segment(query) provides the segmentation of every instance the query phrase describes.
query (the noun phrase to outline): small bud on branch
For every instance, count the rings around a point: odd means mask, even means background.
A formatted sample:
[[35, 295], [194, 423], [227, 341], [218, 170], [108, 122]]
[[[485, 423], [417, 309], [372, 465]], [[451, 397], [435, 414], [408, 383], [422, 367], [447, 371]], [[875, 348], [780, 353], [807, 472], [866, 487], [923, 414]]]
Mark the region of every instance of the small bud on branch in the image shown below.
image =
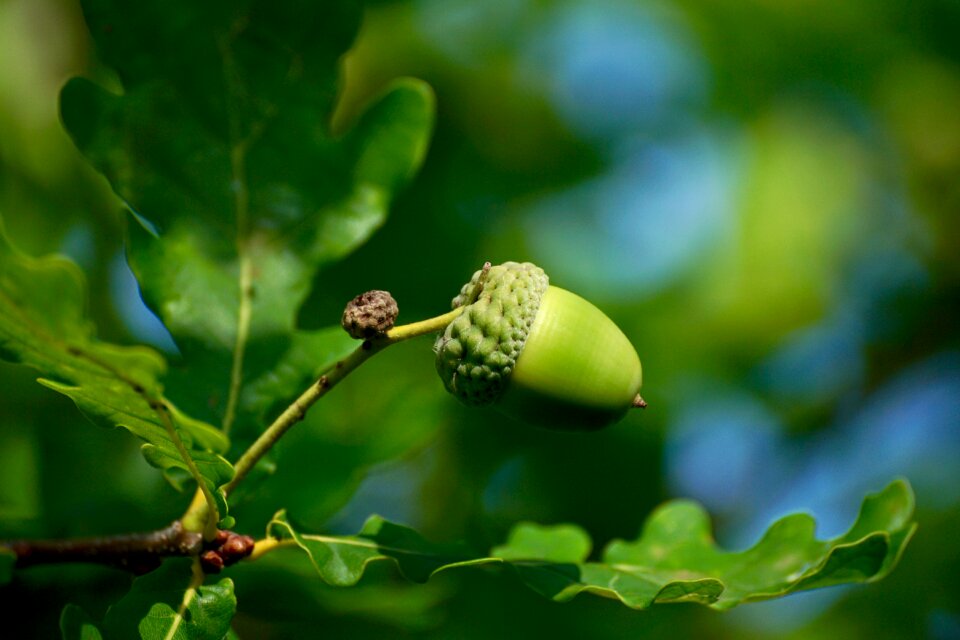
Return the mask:
[[216, 537], [209, 542], [204, 542], [201, 532], [187, 531], [179, 519], [167, 527], [155, 531], [109, 536], [55, 540], [30, 540], [0, 541], [0, 548], [9, 550], [17, 557], [15, 567], [22, 568], [44, 564], [77, 562], [101, 564], [128, 570], [137, 575], [145, 574], [159, 567], [164, 557], [180, 557], [199, 556], [204, 569], [208, 573], [215, 573], [247, 557], [253, 551], [254, 541], [251, 537], [224, 530], [217, 531]]

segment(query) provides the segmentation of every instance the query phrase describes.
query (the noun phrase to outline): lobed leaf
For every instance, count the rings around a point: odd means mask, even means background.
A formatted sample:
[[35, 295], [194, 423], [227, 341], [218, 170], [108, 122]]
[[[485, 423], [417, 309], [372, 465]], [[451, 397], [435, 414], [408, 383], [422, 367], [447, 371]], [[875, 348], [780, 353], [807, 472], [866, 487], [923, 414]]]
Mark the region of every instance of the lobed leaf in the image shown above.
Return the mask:
[[866, 496], [857, 519], [847, 534], [824, 542], [814, 537], [815, 521], [806, 514], [793, 514], [774, 523], [756, 545], [742, 552], [723, 551], [713, 542], [708, 516], [698, 504], [683, 500], [669, 502], [652, 513], [637, 541], [611, 541], [599, 562], [588, 561], [591, 545], [589, 535], [574, 525], [543, 526], [525, 522], [515, 526], [504, 545], [493, 548], [489, 557], [475, 557], [462, 547], [429, 543], [413, 530], [372, 516], [356, 536], [337, 537], [305, 534], [296, 530], [281, 510], [268, 525], [267, 535], [283, 544], [302, 548], [324, 581], [338, 586], [357, 584], [369, 562], [391, 559], [410, 580], [422, 582], [438, 572], [456, 567], [489, 564], [507, 564], [530, 588], [556, 601], [566, 601], [584, 592], [616, 599], [633, 609], [644, 609], [656, 603], [694, 602], [725, 610], [742, 603], [780, 597], [799, 591], [834, 585], [877, 581], [892, 571], [916, 527], [913, 517], [914, 499], [909, 483], [899, 479], [877, 494]]
[[246, 438], [263, 427], [257, 411], [290, 396], [284, 384], [269, 384], [270, 378], [287, 378], [292, 352], [304, 338], [296, 332], [296, 313], [308, 293], [318, 269], [356, 249], [384, 221], [391, 197], [417, 171], [425, 153], [433, 118], [433, 94], [424, 83], [407, 78], [394, 82], [347, 136], [335, 137], [330, 128], [338, 87], [338, 62], [357, 32], [361, 10], [355, 1], [274, 3], [263, 0], [206, 3], [173, 12], [160, 0], [132, 4], [115, 0], [83, 0], [83, 11], [101, 59], [116, 71], [123, 93], [113, 93], [80, 78], [69, 81], [61, 95], [62, 120], [79, 148], [127, 204], [140, 224], [130, 225], [128, 256], [147, 302], [167, 325], [185, 358], [184, 375], [175, 377], [176, 395], [192, 412], [228, 427], [240, 426]]
[[85, 312], [86, 288], [82, 273], [72, 262], [57, 256], [35, 259], [21, 254], [13, 248], [0, 227], [0, 358], [28, 365], [42, 373], [40, 383], [71, 398], [82, 412], [96, 424], [106, 427], [122, 427], [147, 443], [147, 461], [162, 468], [186, 465], [173, 439], [173, 433], [200, 463], [202, 480], [214, 490], [232, 476], [232, 466], [218, 454], [226, 451], [229, 443], [225, 435], [214, 427], [185, 415], [164, 396], [160, 379], [167, 365], [160, 355], [148, 348], [119, 346], [98, 341], [94, 336], [94, 329]]
[[222, 640], [230, 631], [230, 623], [236, 611], [236, 599], [232, 580], [226, 578], [209, 585], [198, 584], [197, 575], [191, 570], [192, 560], [185, 558], [173, 558], [165, 561], [160, 568], [136, 579], [129, 593], [108, 609], [103, 621], [102, 630], [106, 640], [138, 637], [144, 640], [159, 638], [174, 640]]

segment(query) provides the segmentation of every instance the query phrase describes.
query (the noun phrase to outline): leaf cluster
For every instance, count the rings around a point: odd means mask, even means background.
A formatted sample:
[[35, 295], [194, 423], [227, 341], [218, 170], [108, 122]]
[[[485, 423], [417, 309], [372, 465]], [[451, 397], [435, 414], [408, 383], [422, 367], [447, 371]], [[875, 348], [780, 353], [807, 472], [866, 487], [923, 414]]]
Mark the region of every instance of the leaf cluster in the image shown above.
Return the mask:
[[[272, 3], [261, 0], [192, 3], [172, 12], [159, 0], [130, 4], [112, 0], [83, 0], [84, 15], [101, 61], [116, 75], [111, 86], [74, 78], [62, 89], [62, 121], [79, 150], [106, 179], [129, 213], [127, 256], [143, 298], [169, 331], [179, 351], [168, 359], [152, 348], [100, 341], [87, 314], [87, 289], [80, 268], [61, 257], [32, 258], [15, 250], [0, 229], [0, 358], [38, 370], [41, 384], [69, 397], [95, 425], [123, 428], [141, 440], [143, 456], [180, 490], [199, 490], [207, 506], [205, 527], [231, 525], [239, 498], [222, 490], [234, 475], [233, 462], [287, 403], [356, 345], [336, 326], [301, 329], [296, 317], [322, 269], [352, 253], [383, 224], [394, 195], [414, 176], [425, 155], [433, 121], [433, 95], [425, 83], [407, 78], [393, 82], [343, 133], [332, 131], [340, 85], [339, 65], [357, 32], [361, 9], [350, 1]], [[264, 563], [292, 548], [331, 586], [356, 585], [371, 562], [389, 559], [412, 581], [423, 582], [437, 573], [466, 567], [503, 566], [545, 597], [562, 602], [584, 592], [615, 599], [636, 610], [667, 602], [694, 602], [720, 609], [818, 587], [880, 579], [892, 570], [914, 530], [912, 492], [899, 480], [865, 501], [853, 528], [835, 540], [817, 541], [812, 517], [797, 514], [777, 521], [755, 546], [739, 553], [721, 550], [713, 543], [707, 514], [694, 502], [674, 501], [653, 512], [637, 541], [614, 541], [593, 559], [591, 537], [577, 525], [518, 524], [504, 544], [480, 555], [459, 544], [435, 544], [410, 529], [373, 516], [354, 537], [307, 533], [281, 510], [272, 518], [253, 558]], [[232, 578], [205, 577], [192, 559], [170, 559], [158, 570], [136, 579], [130, 592], [96, 622], [72, 604], [64, 610], [60, 625], [65, 638], [130, 637], [227, 638], [237, 605]], [[349, 494], [365, 466], [396, 453], [387, 439], [330, 462]], [[0, 582], [10, 581], [16, 558], [0, 548]]]

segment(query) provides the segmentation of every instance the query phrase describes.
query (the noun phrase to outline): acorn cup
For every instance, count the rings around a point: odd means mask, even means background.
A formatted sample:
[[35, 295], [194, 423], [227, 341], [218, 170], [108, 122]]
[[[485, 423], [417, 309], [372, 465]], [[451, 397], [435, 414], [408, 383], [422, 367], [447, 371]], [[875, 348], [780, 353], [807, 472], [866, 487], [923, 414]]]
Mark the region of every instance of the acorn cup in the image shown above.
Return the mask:
[[469, 406], [491, 405], [504, 414], [531, 424], [558, 430], [596, 430], [620, 420], [631, 408], [647, 406], [638, 393], [642, 383], [641, 363], [634, 347], [619, 328], [601, 311], [581, 297], [550, 284], [544, 271], [531, 263], [509, 262], [477, 271], [453, 301], [453, 308], [464, 307], [464, 311], [446, 327], [434, 344], [437, 369], [448, 391]]

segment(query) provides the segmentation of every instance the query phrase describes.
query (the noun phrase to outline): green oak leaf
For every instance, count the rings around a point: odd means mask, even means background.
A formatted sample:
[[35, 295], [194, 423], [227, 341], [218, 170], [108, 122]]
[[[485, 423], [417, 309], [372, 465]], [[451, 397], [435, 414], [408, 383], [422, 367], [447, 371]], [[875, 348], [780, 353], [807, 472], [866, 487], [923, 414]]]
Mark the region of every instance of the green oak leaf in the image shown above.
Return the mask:
[[588, 534], [576, 525], [567, 524], [544, 526], [531, 523], [520, 523], [512, 529], [508, 542], [504, 545], [493, 549], [491, 554], [505, 560], [523, 560], [532, 557], [551, 562], [576, 564], [585, 560], [591, 551], [592, 542]]
[[[190, 457], [204, 479], [216, 503], [220, 519], [218, 526], [223, 529], [233, 527], [234, 520], [227, 516], [229, 509], [224, 492], [219, 488], [230, 480], [235, 473], [231, 464], [218, 454], [206, 451], [192, 451]], [[141, 451], [147, 461], [153, 466], [163, 470], [168, 481], [182, 493], [190, 490], [191, 471], [178, 452], [150, 444], [146, 444], [141, 447]]]
[[40, 383], [71, 398], [82, 412], [96, 424], [107, 428], [122, 427], [146, 442], [147, 461], [163, 468], [174, 466], [187, 467], [174, 439], [179, 439], [190, 456], [198, 461], [202, 481], [214, 491], [233, 475], [232, 466], [219, 455], [228, 449], [228, 439], [221, 431], [182, 412], [166, 398], [160, 380], [166, 370], [165, 360], [150, 348], [112, 345], [95, 339], [93, 326], [86, 314], [86, 284], [82, 273], [76, 265], [65, 258], [52, 256], [37, 259], [21, 254], [13, 248], [0, 227], [0, 358], [30, 366], [43, 374]]
[[86, 612], [78, 606], [73, 604], [69, 604], [62, 610], [60, 621], [60, 627], [62, 640], [103, 640], [101, 632]]
[[794, 592], [834, 585], [878, 581], [893, 569], [915, 529], [913, 492], [906, 481], [898, 480], [879, 493], [866, 497], [854, 525], [845, 535], [823, 542], [814, 537], [814, 520], [806, 514], [793, 514], [774, 523], [756, 545], [742, 552], [728, 552], [717, 547], [712, 538], [708, 516], [699, 505], [682, 499], [664, 504], [651, 515], [637, 541], [614, 541], [607, 546], [600, 562], [588, 561], [592, 542], [586, 532], [574, 525], [543, 526], [531, 523], [517, 524], [504, 545], [493, 548], [489, 557], [477, 557], [462, 547], [429, 543], [412, 530], [372, 516], [357, 536], [322, 536], [298, 532], [281, 510], [268, 525], [267, 534], [282, 546], [296, 546], [304, 551], [323, 580], [334, 585], [353, 585], [360, 579], [369, 562], [392, 559], [409, 579], [422, 582], [438, 572], [457, 567], [491, 564], [509, 565], [530, 588], [556, 601], [566, 601], [584, 592], [619, 600], [633, 609], [644, 609], [656, 603], [694, 602], [725, 610], [742, 603], [781, 597]]
[[423, 82], [407, 78], [392, 83], [346, 135], [336, 136], [330, 129], [339, 86], [339, 61], [357, 33], [361, 10], [355, 1], [205, 2], [173, 11], [159, 0], [131, 4], [117, 0], [83, 0], [83, 11], [101, 60], [116, 71], [122, 92], [112, 92], [80, 78], [69, 81], [61, 95], [62, 120], [77, 146], [108, 181], [139, 222], [130, 225], [128, 256], [146, 302], [164, 320], [185, 359], [168, 384], [185, 408], [249, 440], [263, 428], [262, 408], [292, 397], [286, 385], [269, 383], [269, 378], [287, 379], [293, 365], [300, 376], [316, 368], [290, 353], [306, 338], [296, 333], [296, 315], [319, 269], [356, 249], [384, 222], [391, 197], [415, 174], [425, 154], [433, 119], [433, 94]]
[[202, 585], [203, 576], [195, 574], [192, 569], [192, 560], [185, 558], [170, 558], [160, 568], [136, 579], [129, 593], [107, 610], [102, 627], [106, 640], [133, 638], [148, 640], [163, 638], [174, 640], [222, 640], [230, 631], [230, 623], [236, 611], [236, 599], [232, 580], [225, 578], [213, 584]]

